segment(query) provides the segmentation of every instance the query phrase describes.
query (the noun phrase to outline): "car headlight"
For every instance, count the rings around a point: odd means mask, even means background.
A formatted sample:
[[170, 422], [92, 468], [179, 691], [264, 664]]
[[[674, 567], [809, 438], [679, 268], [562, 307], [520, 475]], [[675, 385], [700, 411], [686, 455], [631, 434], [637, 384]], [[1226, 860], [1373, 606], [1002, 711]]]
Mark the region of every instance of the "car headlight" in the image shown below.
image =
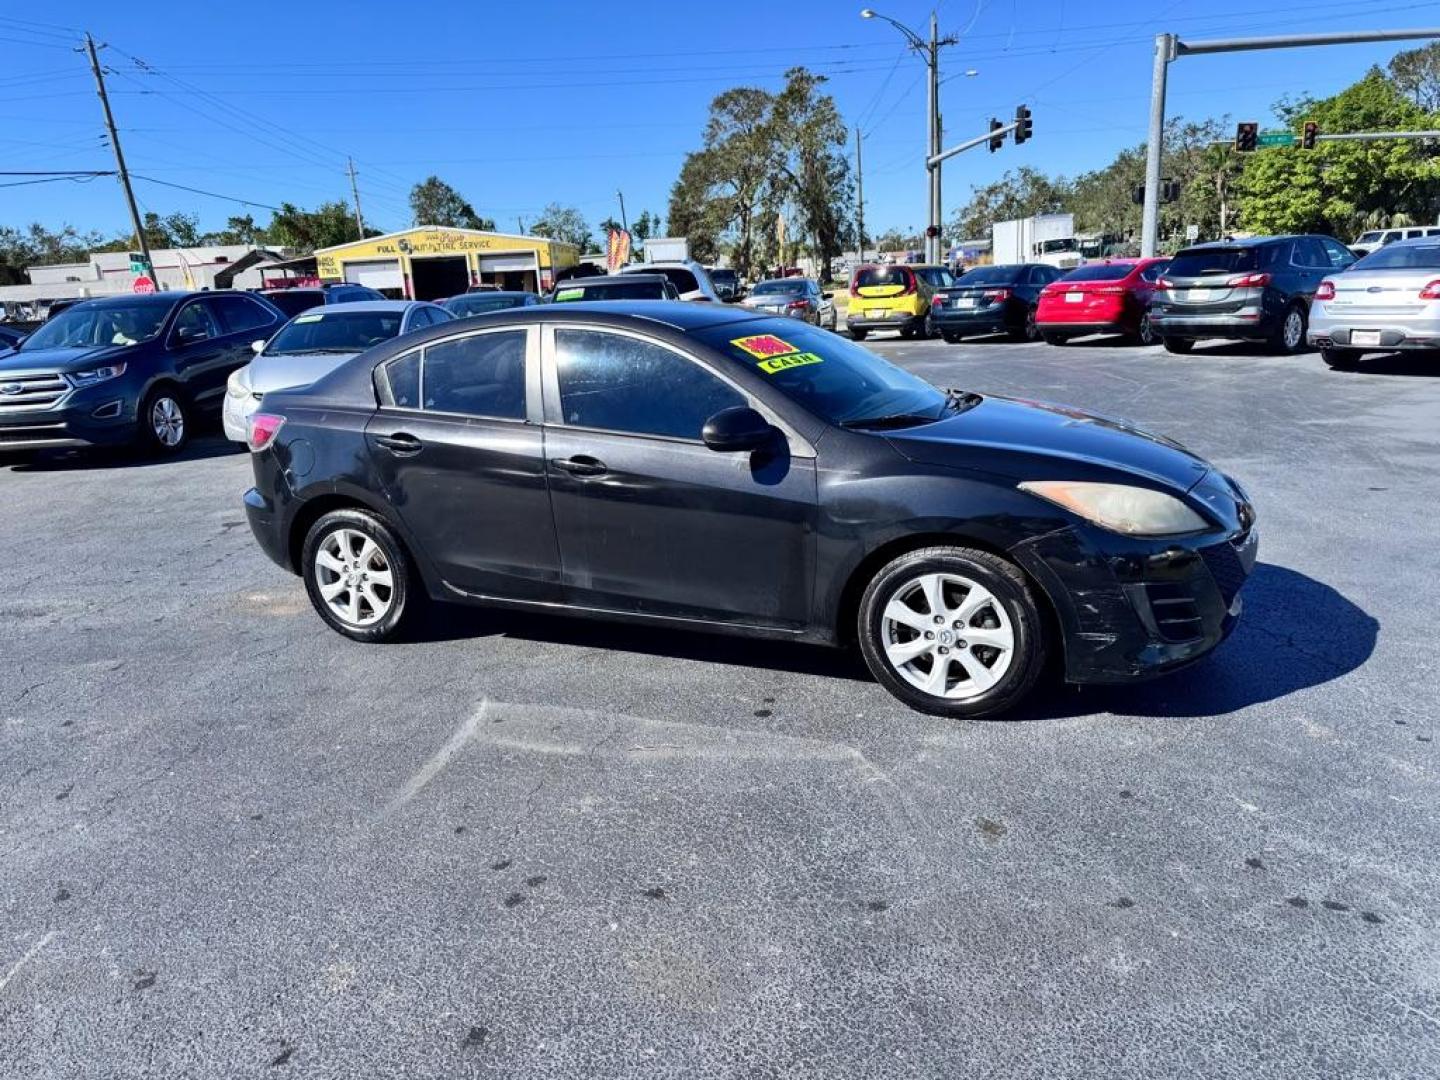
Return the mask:
[[252, 393], [247, 374], [247, 369], [242, 367], [231, 373], [227, 380], [227, 395], [238, 400], [250, 397]]
[[117, 363], [86, 371], [68, 373], [68, 377], [75, 387], [83, 387], [92, 385], [118, 377], [126, 371], [126, 363]]
[[1158, 536], [1196, 532], [1211, 527], [1207, 521], [1178, 498], [1150, 489], [1119, 484], [1072, 481], [1032, 481], [1019, 484], [1019, 488], [1062, 507], [1102, 527], [1127, 535]]

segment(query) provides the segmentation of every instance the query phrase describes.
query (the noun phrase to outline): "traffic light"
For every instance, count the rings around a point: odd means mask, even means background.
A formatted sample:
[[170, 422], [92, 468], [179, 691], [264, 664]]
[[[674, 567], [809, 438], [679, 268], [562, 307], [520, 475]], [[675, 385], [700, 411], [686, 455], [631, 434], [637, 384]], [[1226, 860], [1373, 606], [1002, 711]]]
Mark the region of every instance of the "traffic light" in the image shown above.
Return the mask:
[[1003, 135], [992, 134], [1006, 125], [993, 117], [990, 122], [990, 130], [992, 133], [989, 139], [988, 146], [989, 151], [993, 153], [1000, 149], [1003, 145], [1004, 139]]
[[1314, 121], [1306, 121], [1303, 127], [1302, 144], [1303, 149], [1312, 150], [1316, 148], [1317, 137], [1319, 133], [1318, 127], [1318, 123]]
[[1136, 205], [1143, 205], [1145, 198], [1145, 187], [1143, 184], [1133, 187], [1132, 192], [1132, 202]]
[[1171, 203], [1177, 201], [1180, 196], [1181, 187], [1180, 182], [1166, 179], [1162, 181], [1161, 192], [1161, 203]]
[[1256, 151], [1259, 128], [1257, 122], [1241, 122], [1237, 124], [1234, 147], [1237, 152], [1251, 152]]
[[1033, 121], [1031, 117], [1031, 110], [1023, 104], [1017, 107], [1015, 114], [1015, 119], [1017, 126], [1014, 134], [1015, 142], [1018, 146], [1030, 138], [1033, 132]]

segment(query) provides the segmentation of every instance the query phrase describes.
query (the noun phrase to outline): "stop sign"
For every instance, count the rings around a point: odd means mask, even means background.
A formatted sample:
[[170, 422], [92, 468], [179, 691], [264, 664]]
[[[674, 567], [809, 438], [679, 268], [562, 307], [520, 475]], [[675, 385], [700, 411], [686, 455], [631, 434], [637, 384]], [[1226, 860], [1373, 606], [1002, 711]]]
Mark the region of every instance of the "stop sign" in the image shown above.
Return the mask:
[[156, 292], [156, 287], [154, 281], [149, 277], [143, 274], [136, 277], [133, 283], [133, 291], [136, 293], [147, 294]]

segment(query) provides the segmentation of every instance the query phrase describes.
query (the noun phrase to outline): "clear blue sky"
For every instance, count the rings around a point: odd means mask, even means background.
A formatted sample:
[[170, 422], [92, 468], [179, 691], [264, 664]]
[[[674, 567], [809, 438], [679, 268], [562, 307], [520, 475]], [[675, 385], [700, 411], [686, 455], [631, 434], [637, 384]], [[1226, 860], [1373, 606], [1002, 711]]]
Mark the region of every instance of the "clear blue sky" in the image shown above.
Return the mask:
[[[344, 3], [158, 5], [75, 0], [55, 6], [5, 4], [0, 10], [0, 170], [111, 168], [87, 62], [71, 46], [85, 28], [109, 46], [103, 53], [129, 166], [136, 174], [270, 205], [348, 197], [345, 155], [355, 156], [367, 223], [389, 230], [409, 225], [405, 197], [411, 183], [436, 172], [507, 230], [551, 200], [578, 207], [591, 223], [618, 212], [614, 192], [622, 188], [630, 217], [648, 208], [662, 213], [684, 153], [698, 145], [710, 97], [733, 84], [779, 87], [785, 68], [800, 63], [826, 74], [845, 119], [865, 132], [866, 231], [923, 224], [924, 69], [890, 25], [857, 17], [863, 0], [732, 0], [722, 3], [518, 3], [430, 0], [422, 5]], [[1025, 146], [963, 154], [944, 169], [946, 217], [978, 185], [1021, 163], [1069, 174], [1106, 164], [1117, 149], [1144, 139], [1154, 33], [1167, 29], [1191, 38], [1440, 24], [1440, 2], [1224, 0], [1105, 4], [1090, 0], [944, 0], [939, 6], [942, 31], [963, 39], [943, 54], [942, 106], [948, 142], [972, 136], [1023, 100], [1034, 109], [1036, 138]], [[1172, 66], [1170, 114], [1270, 120], [1270, 104], [1284, 94], [1332, 94], [1406, 45], [1356, 45], [1184, 59]], [[127, 226], [123, 201], [114, 178], [0, 188], [0, 224], [44, 223], [116, 231]], [[137, 180], [137, 195], [149, 211], [196, 211], [207, 229], [246, 206]], [[923, 31], [933, 3], [881, 0], [876, 9]]]

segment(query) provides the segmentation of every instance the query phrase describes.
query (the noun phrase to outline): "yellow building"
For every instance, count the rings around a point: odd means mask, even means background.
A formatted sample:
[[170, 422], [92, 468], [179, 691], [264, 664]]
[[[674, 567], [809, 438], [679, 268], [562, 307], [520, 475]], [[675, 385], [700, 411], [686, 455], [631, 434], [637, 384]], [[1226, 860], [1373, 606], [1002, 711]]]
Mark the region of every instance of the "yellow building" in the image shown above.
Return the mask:
[[323, 282], [349, 282], [369, 286], [398, 299], [440, 299], [466, 292], [471, 285], [492, 284], [508, 290], [548, 291], [554, 284], [554, 271], [577, 264], [579, 252], [573, 245], [543, 238], [446, 227], [425, 226], [315, 251], [317, 274]]

